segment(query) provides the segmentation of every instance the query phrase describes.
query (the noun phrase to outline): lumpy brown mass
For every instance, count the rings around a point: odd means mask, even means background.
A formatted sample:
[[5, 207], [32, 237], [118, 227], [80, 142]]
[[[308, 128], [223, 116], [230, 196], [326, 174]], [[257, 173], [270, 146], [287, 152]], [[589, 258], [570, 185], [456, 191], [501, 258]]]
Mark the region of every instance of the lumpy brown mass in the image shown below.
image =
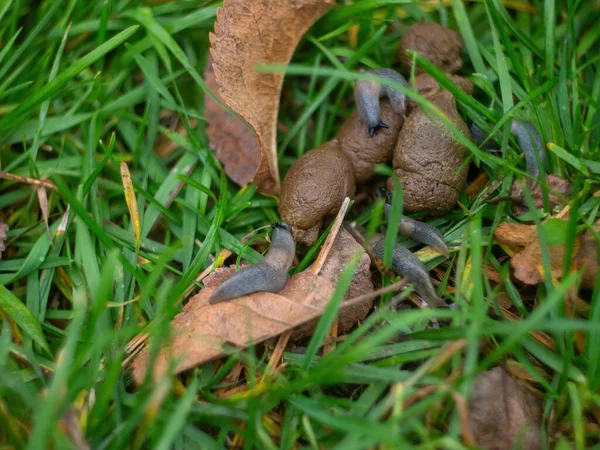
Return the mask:
[[[400, 132], [393, 159], [393, 167], [403, 189], [405, 210], [410, 212], [417, 211], [428, 211], [434, 214], [443, 214], [455, 205], [466, 181], [468, 167], [465, 163], [470, 151], [453, 137], [453, 132], [449, 129], [434, 115], [416, 107], [407, 118]], [[461, 132], [470, 138], [468, 127], [458, 114], [454, 98], [447, 90], [436, 94], [430, 99]], [[391, 178], [388, 182], [388, 190], [394, 188]]]
[[361, 119], [358, 111], [354, 111], [341, 127], [337, 136], [341, 149], [348, 158], [353, 166], [356, 183], [364, 183], [373, 177], [375, 167], [379, 164], [384, 164], [390, 160], [400, 130], [404, 121], [403, 116], [394, 112], [389, 100], [380, 100], [381, 119], [389, 128], [379, 128], [374, 136], [370, 138], [368, 127]]
[[282, 221], [291, 225], [294, 238], [297, 242], [310, 245], [316, 241], [324, 219], [337, 213], [345, 197], [353, 197], [355, 188], [355, 180], [351, 163], [341, 150], [338, 140], [331, 140], [306, 153], [293, 164], [283, 181], [280, 193], [280, 201], [279, 210]]
[[[404, 35], [401, 39], [399, 45], [399, 55], [402, 66], [409, 73], [412, 66], [412, 58], [408, 56], [406, 51], [410, 49], [414, 51], [428, 59], [445, 72], [453, 73], [459, 70], [462, 66], [461, 51], [464, 45], [462, 37], [456, 32], [436, 23], [420, 23], [412, 26]], [[415, 73], [419, 73], [423, 71], [418, 65]]]
[[[428, 74], [422, 73], [415, 77], [415, 84], [418, 92], [423, 96], [429, 98], [442, 90], [438, 82]], [[472, 81], [458, 75], [446, 74], [461, 90], [468, 94], [473, 94], [474, 90], [474, 85]]]

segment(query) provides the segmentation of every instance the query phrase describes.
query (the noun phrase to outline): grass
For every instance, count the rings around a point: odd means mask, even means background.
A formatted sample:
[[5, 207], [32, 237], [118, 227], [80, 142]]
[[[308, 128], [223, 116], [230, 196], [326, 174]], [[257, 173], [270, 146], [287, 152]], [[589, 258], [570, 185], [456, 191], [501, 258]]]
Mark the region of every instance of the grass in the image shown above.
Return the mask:
[[[519, 221], [506, 203], [487, 204], [483, 192], [470, 200], [464, 194], [457, 209], [429, 222], [439, 227], [456, 249], [448, 262], [428, 254], [423, 260], [454, 293], [449, 295], [460, 306], [453, 311], [407, 310], [393, 314], [383, 305], [325, 355], [319, 352], [351, 275], [346, 272], [312, 339], [284, 353], [285, 364], [275, 377], [267, 372], [270, 349], [235, 350], [226, 360], [205, 364], [174, 379], [134, 386], [129, 372], [122, 370], [129, 340], [146, 330], [158, 344], [169, 336], [169, 320], [179, 311], [188, 293], [203, 286], [194, 280], [224, 248], [234, 254], [226, 263], [261, 261], [262, 238], [244, 245], [242, 237], [278, 218], [277, 201], [257, 194], [253, 184], [241, 189], [226, 179], [208, 143], [202, 105], [205, 86], [202, 76], [218, 4], [201, 0], [181, 2], [6, 0], [0, 5], [0, 170], [22, 179], [0, 179], [0, 217], [11, 227], [0, 264], [0, 448], [82, 448], [85, 441], [92, 448], [337, 448], [465, 448], [455, 397], [469, 398], [474, 377], [484, 369], [507, 363], [543, 395], [545, 447], [591, 449], [600, 439], [600, 281], [592, 292], [579, 292], [585, 307], [574, 316], [566, 305], [579, 274], [568, 274], [568, 256], [578, 230], [589, 228], [598, 218], [599, 203], [594, 187], [600, 180], [600, 64], [597, 2], [576, 0], [488, 1], [430, 1], [432, 8], [421, 8], [416, 2], [363, 0], [335, 8], [311, 29], [286, 69], [285, 96], [280, 114], [279, 159], [283, 174], [303, 152], [333, 137], [352, 107], [351, 90], [359, 67], [398, 66], [397, 42], [408, 26], [424, 17], [459, 30], [466, 43], [464, 72], [481, 87], [474, 98], [463, 94], [438, 70], [416, 55], [416, 61], [457, 96], [460, 112], [491, 133], [507, 127], [511, 116], [532, 121], [550, 144], [548, 172], [568, 178], [575, 189], [568, 224], [542, 223], [548, 213], [541, 210], [527, 218], [537, 225], [542, 242], [561, 243], [567, 249], [562, 280], [548, 278], [536, 289], [524, 289], [510, 279], [510, 263], [493, 239], [493, 231], [502, 221]], [[499, 185], [496, 195], [507, 196], [512, 180], [522, 177], [524, 164], [506, 135], [501, 159], [482, 152], [467, 141], [475, 162]], [[498, 270], [518, 320], [506, 320], [498, 307], [499, 291], [487, 278], [486, 264]], [[375, 227], [381, 219], [381, 204], [351, 211], [359, 222]], [[172, 153], [160, 158], [154, 149], [168, 141], [175, 143]], [[306, 267], [319, 250], [314, 246], [301, 264]], [[121, 174], [129, 172], [132, 185], [124, 190]], [[232, 382], [227, 375], [242, 367], [242, 376]], [[448, 326], [428, 328], [433, 317]], [[547, 248], [543, 268], [550, 274]], [[42, 179], [53, 183], [41, 192]]]

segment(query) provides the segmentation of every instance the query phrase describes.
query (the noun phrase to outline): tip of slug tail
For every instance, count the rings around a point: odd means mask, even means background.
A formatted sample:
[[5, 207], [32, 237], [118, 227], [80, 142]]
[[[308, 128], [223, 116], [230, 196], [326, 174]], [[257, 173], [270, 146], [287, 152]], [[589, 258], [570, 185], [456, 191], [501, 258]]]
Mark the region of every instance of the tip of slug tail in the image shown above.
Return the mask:
[[218, 288], [213, 293], [209, 299], [209, 304], [212, 305], [232, 299], [225, 296], [221, 294], [223, 293], [220, 293]]
[[445, 247], [439, 247], [435, 248], [435, 250], [447, 258], [451, 257], [450, 256], [449, 250], [448, 247], [444, 246]]

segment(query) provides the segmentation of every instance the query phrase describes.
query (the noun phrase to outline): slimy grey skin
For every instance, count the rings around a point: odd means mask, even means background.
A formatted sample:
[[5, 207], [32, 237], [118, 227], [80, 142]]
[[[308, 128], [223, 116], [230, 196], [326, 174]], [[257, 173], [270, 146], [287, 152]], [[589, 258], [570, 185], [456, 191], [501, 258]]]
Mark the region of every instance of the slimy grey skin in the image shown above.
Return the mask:
[[[413, 283], [416, 291], [427, 303], [430, 307], [448, 307], [443, 299], [437, 295], [433, 286], [427, 269], [422, 262], [407, 249], [396, 243], [393, 250], [391, 270]], [[373, 256], [381, 260], [384, 260], [385, 242], [384, 235], [377, 233], [376, 232], [368, 244], [372, 252]], [[349, 232], [360, 242], [364, 243], [365, 229], [353, 223], [345, 222], [344, 227]]]
[[[418, 221], [403, 215], [402, 214], [398, 230], [401, 235], [408, 237], [418, 242], [429, 246], [446, 257], [449, 257], [449, 250], [442, 234], [438, 229], [426, 223]], [[391, 211], [391, 206], [387, 201], [384, 205], [384, 212], [389, 221]]]
[[512, 119], [511, 132], [515, 137], [525, 156], [527, 172], [537, 179], [540, 171], [540, 165], [545, 168], [546, 162], [546, 158], [545, 145], [539, 132], [535, 126], [529, 122]]
[[[380, 98], [384, 96], [388, 98], [394, 111], [402, 115], [406, 114], [407, 102], [406, 96], [401, 92], [389, 86], [373, 81], [356, 81], [354, 92], [355, 100], [362, 121], [367, 124], [370, 136], [372, 137], [377, 129], [382, 128], [388, 128], [388, 125], [381, 121], [380, 104]], [[366, 72], [366, 74], [375, 75], [379, 77], [409, 87], [404, 77], [393, 69], [383, 69], [373, 69]]]
[[286, 285], [289, 278], [288, 272], [295, 258], [295, 242], [292, 237], [290, 225], [275, 223], [270, 248], [262, 262], [241, 269], [218, 286], [210, 298], [208, 303], [212, 304], [236, 298], [256, 292], [280, 292]]
[[[517, 141], [522, 150], [525, 157], [526, 167], [527, 172], [534, 178], [538, 178], [540, 171], [540, 167], [545, 167], [546, 163], [546, 154], [544, 142], [539, 132], [535, 126], [529, 122], [513, 119], [511, 126], [511, 132]], [[474, 144], [481, 145], [487, 137], [486, 133], [474, 123], [470, 121], [469, 127]], [[489, 139], [484, 146], [487, 149], [494, 149], [493, 140]], [[501, 140], [502, 136], [499, 131], [498, 135]]]

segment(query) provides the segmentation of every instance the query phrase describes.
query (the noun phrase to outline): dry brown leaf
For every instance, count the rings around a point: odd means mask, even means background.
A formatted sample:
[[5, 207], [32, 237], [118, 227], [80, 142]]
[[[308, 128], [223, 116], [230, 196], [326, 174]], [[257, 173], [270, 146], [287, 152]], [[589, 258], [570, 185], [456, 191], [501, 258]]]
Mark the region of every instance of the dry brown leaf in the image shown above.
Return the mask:
[[218, 10], [214, 33], [210, 37], [215, 77], [219, 88], [218, 93], [225, 103], [245, 120], [253, 129], [259, 138], [261, 153], [260, 163], [254, 179], [259, 191], [264, 193], [275, 194], [279, 191], [280, 181], [277, 159], [276, 130], [280, 96], [283, 79], [283, 73], [258, 72], [255, 67], [260, 64], [288, 64], [297, 44], [309, 27], [335, 5], [334, 0], [280, 0], [276, 2], [265, 0], [225, 0], [223, 8]]
[[[204, 115], [207, 121], [207, 131], [210, 147], [216, 150], [217, 159], [221, 162], [228, 177], [241, 186], [248, 184], [253, 178], [258, 168], [260, 160], [260, 147], [258, 138], [252, 130], [240, 120], [232, 116], [209, 95], [205, 93], [204, 98], [205, 104]], [[213, 59], [209, 56], [204, 74], [204, 79], [208, 87], [216, 94], [218, 89], [213, 68]]]
[[[598, 273], [597, 241], [589, 231], [586, 231], [576, 239], [574, 249], [571, 265], [571, 270], [577, 271], [583, 268], [584, 269], [581, 287], [592, 290]], [[514, 277], [518, 280], [525, 284], [532, 285], [538, 284], [544, 282], [543, 277], [541, 272], [542, 262], [541, 250], [539, 241], [536, 237], [527, 247], [512, 257], [511, 264], [514, 270]], [[562, 274], [562, 263], [564, 255], [564, 246], [553, 246], [548, 248], [549, 252], [552, 277], [560, 278]]]
[[[293, 329], [292, 340], [310, 336], [343, 271], [357, 251], [363, 253], [346, 297], [354, 300], [342, 303], [339, 314], [339, 333], [347, 332], [359, 321], [363, 320], [371, 309], [374, 296], [365, 295], [373, 292], [370, 271], [370, 259], [363, 249], [343, 228], [335, 240], [331, 251], [321, 270], [322, 275], [315, 275], [309, 270], [293, 276], [284, 290], [277, 294], [261, 292], [209, 306], [208, 301], [214, 289], [236, 272], [233, 268], [217, 270], [204, 279], [205, 288], [190, 300], [183, 310], [173, 321], [174, 336], [169, 347], [162, 349], [155, 364], [155, 377], [159, 377], [165, 373], [168, 367], [170, 355], [180, 359], [175, 373], [183, 371], [226, 354], [221, 345], [229, 344], [240, 349], [266, 340]], [[133, 363], [134, 379], [139, 382], [143, 379], [148, 361], [148, 350], [144, 350]]]
[[[552, 209], [568, 200], [571, 195], [571, 187], [568, 181], [558, 176], [550, 174], [546, 176], [546, 180], [549, 191], [549, 198], [551, 209]], [[522, 185], [516, 180], [511, 187], [510, 197], [513, 203], [513, 212], [517, 215], [525, 214], [528, 210], [524, 197]], [[536, 208], [542, 208], [544, 204], [542, 188], [539, 184], [535, 184], [530, 193], [533, 199]]]
[[0, 260], [2, 256], [2, 252], [7, 249], [6, 248], [5, 242], [7, 238], [7, 233], [9, 229], [9, 228], [8, 224], [4, 223], [1, 217], [0, 218]]
[[536, 226], [524, 224], [504, 222], [499, 225], [494, 232], [494, 236], [499, 243], [513, 246], [524, 247], [528, 246], [531, 243], [537, 238]]
[[477, 376], [474, 382], [472, 395], [469, 404], [469, 426], [479, 447], [491, 450], [509, 450], [515, 447], [515, 443], [520, 443], [519, 448], [534, 450], [541, 448], [540, 435], [540, 422], [542, 414], [541, 400], [522, 383], [511, 376], [501, 367], [496, 367]]
[[[170, 356], [177, 358], [175, 372], [178, 373], [226, 354], [223, 345], [228, 344], [241, 349], [252, 343], [259, 343], [263, 341], [320, 316], [333, 291], [334, 287], [326, 278], [303, 272], [292, 277], [285, 288], [279, 294], [260, 292], [210, 306], [209, 299], [215, 287], [206, 287], [190, 300], [172, 322], [174, 336], [169, 346], [161, 350], [154, 364], [154, 376], [159, 379], [168, 369]], [[138, 382], [142, 381], [147, 369], [149, 353], [147, 349], [138, 355], [133, 364], [133, 377]], [[217, 269], [216, 276], [223, 282], [226, 274], [230, 275], [235, 272], [231, 269]], [[212, 285], [208, 277], [206, 283]]]

